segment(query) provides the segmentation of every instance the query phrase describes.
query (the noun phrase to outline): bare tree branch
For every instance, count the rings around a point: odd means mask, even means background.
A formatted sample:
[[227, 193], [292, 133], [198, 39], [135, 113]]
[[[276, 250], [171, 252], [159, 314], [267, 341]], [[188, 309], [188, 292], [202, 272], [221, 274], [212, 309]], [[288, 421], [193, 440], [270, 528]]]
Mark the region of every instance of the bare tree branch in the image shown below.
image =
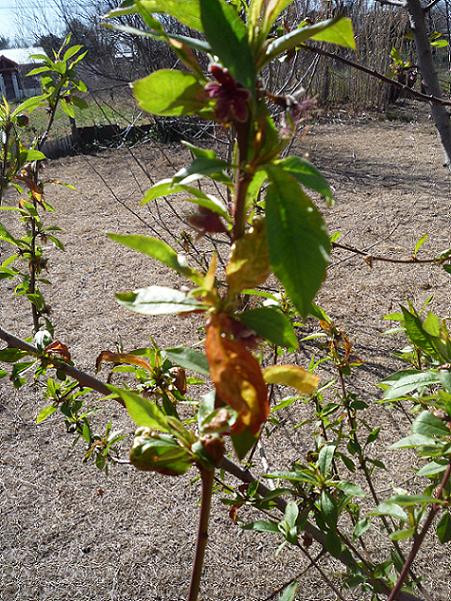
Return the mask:
[[426, 13], [431, 10], [434, 6], [440, 2], [442, 0], [431, 0], [431, 2], [423, 8], [424, 13]]
[[399, 88], [412, 97], [424, 102], [446, 106], [451, 106], [451, 102], [440, 97], [423, 93], [408, 87], [408, 86], [386, 76], [375, 70], [335, 53], [316, 46], [311, 46], [306, 44], [301, 47], [311, 52], [334, 59], [350, 66], [380, 80], [389, 85]]
[[[81, 386], [93, 389], [103, 395], [111, 396], [111, 390], [101, 381], [87, 373], [79, 370], [65, 361], [58, 359], [52, 354], [51, 361], [55, 368], [60, 369], [67, 375], [78, 381]], [[0, 339], [7, 343], [8, 347], [22, 350], [31, 355], [37, 356], [41, 353], [38, 348], [17, 337], [0, 327]], [[116, 399], [120, 404], [124, 404], [120, 399]]]

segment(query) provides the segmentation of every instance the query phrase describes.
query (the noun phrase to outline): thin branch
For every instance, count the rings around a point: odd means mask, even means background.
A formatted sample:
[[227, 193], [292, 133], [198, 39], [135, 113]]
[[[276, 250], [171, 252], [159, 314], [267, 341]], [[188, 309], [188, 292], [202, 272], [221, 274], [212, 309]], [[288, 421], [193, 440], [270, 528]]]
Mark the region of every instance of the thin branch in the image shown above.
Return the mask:
[[[78, 381], [81, 386], [93, 389], [103, 395], [110, 396], [112, 391], [101, 381], [87, 373], [79, 370], [73, 366], [59, 359], [52, 355], [51, 362], [54, 367], [61, 370], [67, 375]], [[40, 350], [34, 346], [17, 337], [0, 327], [0, 339], [7, 343], [8, 347], [22, 350], [31, 355], [38, 356], [41, 354]], [[120, 404], [124, 404], [119, 398], [115, 398]]]
[[308, 572], [312, 566], [314, 567], [316, 563], [320, 558], [324, 551], [322, 551], [315, 557], [310, 559], [308, 564], [306, 568], [299, 572], [293, 577], [288, 581], [287, 581], [275, 590], [267, 597], [262, 601], [270, 601], [278, 595], [283, 592], [284, 589], [291, 584], [304, 576], [304, 574]]
[[430, 11], [436, 4], [442, 0], [431, 0], [431, 2], [423, 8], [424, 13], [426, 13]]
[[399, 264], [435, 264], [440, 265], [450, 260], [449, 257], [440, 258], [436, 257], [430, 258], [420, 259], [415, 256], [404, 259], [400, 259], [378, 255], [369, 254], [368, 252], [349, 245], [333, 242], [331, 247], [338, 249], [345, 250], [364, 257], [366, 261], [370, 266], [375, 261]]
[[451, 101], [435, 96], [422, 93], [415, 90], [397, 81], [382, 74], [374, 69], [369, 68], [356, 62], [324, 49], [307, 45], [302, 45], [303, 48], [311, 52], [337, 60], [380, 80], [387, 84], [391, 85], [403, 90], [406, 93], [420, 101], [440, 105], [451, 106]]
[[[402, 594], [401, 589], [418, 552], [428, 531], [440, 509], [440, 505], [436, 503], [431, 506], [431, 507], [421, 532], [415, 536], [411, 550], [402, 568], [395, 586], [391, 592], [387, 601], [402, 600]], [[440, 499], [451, 475], [451, 463], [449, 463], [441, 481], [435, 492], [435, 498]]]

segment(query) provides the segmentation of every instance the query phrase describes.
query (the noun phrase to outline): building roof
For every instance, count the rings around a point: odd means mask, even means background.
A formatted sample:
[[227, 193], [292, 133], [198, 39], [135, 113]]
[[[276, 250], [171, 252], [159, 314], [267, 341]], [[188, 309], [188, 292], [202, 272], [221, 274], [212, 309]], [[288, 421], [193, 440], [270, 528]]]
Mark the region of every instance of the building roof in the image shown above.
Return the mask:
[[31, 55], [38, 54], [46, 54], [42, 47], [31, 47], [27, 48], [20, 48], [4, 49], [0, 50], [0, 59], [2, 56], [18, 65], [25, 65], [42, 62], [37, 59], [31, 58]]

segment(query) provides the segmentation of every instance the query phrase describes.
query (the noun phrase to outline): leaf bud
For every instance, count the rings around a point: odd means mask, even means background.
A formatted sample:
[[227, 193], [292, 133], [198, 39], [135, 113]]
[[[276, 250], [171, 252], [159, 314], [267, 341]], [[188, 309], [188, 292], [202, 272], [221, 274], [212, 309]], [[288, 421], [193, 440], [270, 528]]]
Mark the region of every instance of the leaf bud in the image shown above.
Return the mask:
[[135, 468], [144, 471], [153, 471], [162, 474], [173, 476], [181, 475], [187, 472], [190, 468], [193, 462], [191, 455], [186, 449], [182, 447], [172, 435], [153, 431], [149, 428], [140, 428], [136, 431], [133, 444], [130, 453], [130, 461]]
[[200, 438], [197, 442], [193, 444], [192, 449], [201, 464], [207, 465], [209, 467], [212, 465], [216, 467], [220, 464], [225, 452], [225, 446], [223, 438], [220, 436], [212, 434], [208, 434]]

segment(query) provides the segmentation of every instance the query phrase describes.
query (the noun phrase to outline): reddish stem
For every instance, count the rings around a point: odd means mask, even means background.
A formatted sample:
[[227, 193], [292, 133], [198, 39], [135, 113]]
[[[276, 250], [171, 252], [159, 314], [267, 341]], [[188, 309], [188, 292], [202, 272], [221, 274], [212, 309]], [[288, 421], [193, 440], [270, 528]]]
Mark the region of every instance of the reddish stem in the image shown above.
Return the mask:
[[195, 557], [192, 569], [191, 580], [189, 592], [188, 601], [197, 601], [199, 593], [205, 555], [208, 539], [208, 530], [214, 479], [214, 470], [202, 468], [200, 470], [202, 485], [202, 493], [200, 513], [198, 530]]

